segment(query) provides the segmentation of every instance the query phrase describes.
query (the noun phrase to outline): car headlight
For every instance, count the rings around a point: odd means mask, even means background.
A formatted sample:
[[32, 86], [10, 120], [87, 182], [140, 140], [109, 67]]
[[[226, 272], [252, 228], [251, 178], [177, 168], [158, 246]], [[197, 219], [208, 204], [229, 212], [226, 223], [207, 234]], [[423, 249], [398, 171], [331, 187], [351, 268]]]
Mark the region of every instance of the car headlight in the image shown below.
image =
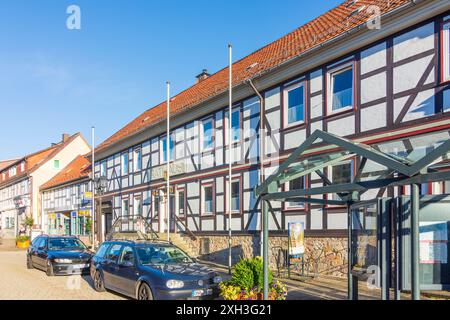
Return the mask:
[[218, 284], [222, 282], [222, 277], [220, 276], [215, 276], [213, 282], [214, 280], [214, 284]]
[[72, 263], [72, 260], [70, 259], [55, 259], [54, 261], [57, 263]]
[[166, 282], [166, 286], [171, 289], [178, 289], [183, 287], [184, 286], [184, 282], [180, 280], [170, 280]]

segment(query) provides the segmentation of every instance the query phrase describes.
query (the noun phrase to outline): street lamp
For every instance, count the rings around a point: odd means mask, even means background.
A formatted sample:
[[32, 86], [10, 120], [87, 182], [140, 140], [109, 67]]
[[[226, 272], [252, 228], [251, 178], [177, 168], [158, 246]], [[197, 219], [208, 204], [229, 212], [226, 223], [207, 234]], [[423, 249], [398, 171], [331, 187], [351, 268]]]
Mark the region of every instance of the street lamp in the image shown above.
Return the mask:
[[16, 212], [15, 223], [16, 231], [16, 235], [18, 235], [19, 231], [19, 222], [18, 224], [19, 217], [20, 213], [21, 215], [20, 208], [24, 207], [23, 206], [23, 200], [22, 196], [17, 196], [13, 198], [13, 202], [15, 206]]
[[[107, 188], [108, 180], [106, 176], [100, 176], [94, 178], [93, 192], [92, 197], [92, 202], [94, 206], [95, 200], [96, 202], [95, 197], [97, 195], [99, 196], [100, 210], [100, 215], [101, 217], [102, 207], [101, 209], [102, 201], [102, 196], [106, 190]], [[94, 218], [97, 216], [96, 212], [93, 212], [91, 229], [93, 241], [92, 246], [93, 250], [95, 247], [95, 230], [94, 226], [96, 221], [98, 221], [99, 220]]]

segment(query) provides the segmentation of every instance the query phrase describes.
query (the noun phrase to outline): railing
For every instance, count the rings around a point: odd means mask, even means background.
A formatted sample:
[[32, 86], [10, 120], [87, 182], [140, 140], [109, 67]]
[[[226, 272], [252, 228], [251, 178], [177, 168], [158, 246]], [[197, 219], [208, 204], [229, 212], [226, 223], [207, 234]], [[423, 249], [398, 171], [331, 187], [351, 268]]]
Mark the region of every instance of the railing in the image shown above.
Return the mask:
[[121, 216], [116, 219], [113, 224], [110, 230], [106, 236], [106, 239], [111, 240], [115, 233], [138, 233], [141, 237], [141, 234], [144, 238], [148, 238], [147, 235], [150, 234], [152, 239], [157, 239], [159, 238], [157, 234], [153, 229], [151, 225], [151, 220], [148, 222], [144, 217], [139, 215], [135, 216], [131, 215], [132, 216]]

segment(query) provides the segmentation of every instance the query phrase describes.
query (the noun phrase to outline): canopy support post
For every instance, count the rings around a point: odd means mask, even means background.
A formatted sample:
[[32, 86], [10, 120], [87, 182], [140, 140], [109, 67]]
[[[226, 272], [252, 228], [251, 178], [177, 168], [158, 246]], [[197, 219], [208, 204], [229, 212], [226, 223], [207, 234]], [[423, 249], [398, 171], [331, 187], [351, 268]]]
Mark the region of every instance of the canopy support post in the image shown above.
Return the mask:
[[419, 267], [419, 221], [420, 199], [420, 194], [419, 192], [420, 184], [415, 183], [411, 185], [411, 288], [412, 300], [420, 300], [420, 290]]

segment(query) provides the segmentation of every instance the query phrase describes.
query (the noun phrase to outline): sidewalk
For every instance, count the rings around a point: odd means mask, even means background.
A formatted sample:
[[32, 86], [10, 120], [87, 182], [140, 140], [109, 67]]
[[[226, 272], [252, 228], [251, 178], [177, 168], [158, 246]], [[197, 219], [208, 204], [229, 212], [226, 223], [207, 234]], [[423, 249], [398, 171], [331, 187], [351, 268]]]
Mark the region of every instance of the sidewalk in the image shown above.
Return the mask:
[[[296, 277], [291, 279], [279, 278], [288, 288], [288, 295], [287, 300], [347, 300], [347, 279], [334, 278], [323, 276], [318, 278], [304, 277]], [[359, 300], [381, 300], [381, 294], [379, 289], [371, 289], [363, 282], [359, 282]], [[432, 292], [422, 292], [422, 300], [450, 300], [450, 292], [446, 291]], [[222, 275], [224, 281], [229, 280], [228, 270], [226, 266], [206, 261], [200, 261], [209, 266]], [[410, 294], [406, 293], [401, 293], [401, 300], [410, 300], [411, 298]], [[394, 300], [394, 294], [391, 290], [391, 299]]]
[[26, 251], [26, 249], [18, 249], [16, 246], [15, 239], [1, 239], [0, 242], [0, 252], [4, 252], [19, 251]]

